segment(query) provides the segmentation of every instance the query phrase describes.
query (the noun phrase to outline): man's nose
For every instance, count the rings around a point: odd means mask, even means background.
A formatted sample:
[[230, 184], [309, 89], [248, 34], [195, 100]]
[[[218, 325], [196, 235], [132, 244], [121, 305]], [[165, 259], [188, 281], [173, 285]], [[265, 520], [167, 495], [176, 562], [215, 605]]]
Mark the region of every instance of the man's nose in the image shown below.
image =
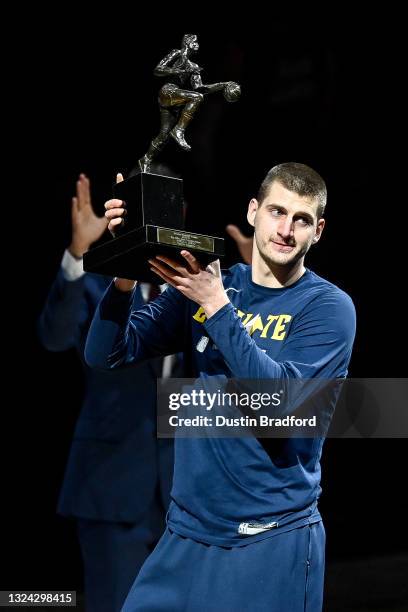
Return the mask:
[[287, 217], [284, 219], [282, 219], [278, 229], [278, 234], [283, 238], [287, 239], [293, 236], [294, 230], [294, 226], [293, 219]]

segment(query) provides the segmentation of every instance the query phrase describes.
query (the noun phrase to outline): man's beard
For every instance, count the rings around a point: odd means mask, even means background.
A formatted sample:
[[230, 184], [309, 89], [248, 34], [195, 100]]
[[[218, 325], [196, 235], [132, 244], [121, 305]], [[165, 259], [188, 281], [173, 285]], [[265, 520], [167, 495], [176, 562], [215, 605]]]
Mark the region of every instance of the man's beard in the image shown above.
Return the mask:
[[[290, 246], [294, 248], [293, 252], [286, 254], [281, 252], [281, 257], [276, 256], [276, 259], [272, 256], [267, 253], [265, 248], [261, 248], [257, 237], [255, 233], [255, 238], [259, 254], [263, 260], [269, 268], [273, 267], [277, 265], [284, 266], [292, 266], [300, 259], [305, 255], [308, 249], [305, 244], [304, 249], [296, 250], [296, 244], [286, 243], [285, 242], [285, 246]], [[272, 242], [272, 238], [269, 241], [265, 243], [265, 247]]]

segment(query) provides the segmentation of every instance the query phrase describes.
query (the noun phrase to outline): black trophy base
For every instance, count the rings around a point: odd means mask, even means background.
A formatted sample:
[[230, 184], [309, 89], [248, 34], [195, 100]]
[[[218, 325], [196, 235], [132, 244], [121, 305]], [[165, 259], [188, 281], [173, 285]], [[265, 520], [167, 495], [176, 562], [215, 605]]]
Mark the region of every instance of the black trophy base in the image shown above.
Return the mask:
[[180, 251], [184, 249], [190, 252], [205, 266], [224, 255], [224, 239], [155, 225], [145, 225], [92, 249], [85, 253], [83, 261], [85, 271], [114, 277], [118, 277], [147, 282], [161, 283], [160, 278], [150, 270], [148, 259], [158, 255], [164, 255], [186, 263], [180, 255]]

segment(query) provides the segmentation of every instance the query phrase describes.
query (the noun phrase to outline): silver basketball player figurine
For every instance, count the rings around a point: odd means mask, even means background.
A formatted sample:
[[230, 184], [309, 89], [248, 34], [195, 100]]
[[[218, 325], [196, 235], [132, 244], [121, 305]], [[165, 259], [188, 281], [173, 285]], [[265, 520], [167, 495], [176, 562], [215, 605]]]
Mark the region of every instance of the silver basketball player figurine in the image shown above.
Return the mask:
[[161, 122], [159, 135], [152, 140], [147, 152], [139, 161], [139, 167], [144, 172], [148, 172], [152, 162], [168, 141], [170, 135], [185, 152], [192, 149], [185, 139], [185, 130], [202, 102], [205, 94], [222, 91], [225, 99], [229, 102], [235, 102], [240, 96], [241, 90], [239, 85], [233, 81], [208, 84], [202, 84], [201, 74], [202, 68], [191, 60], [190, 56], [200, 48], [195, 34], [187, 34], [183, 36], [181, 49], [174, 49], [158, 64], [154, 71], [155, 76], [166, 78], [166, 83], [161, 87], [158, 98]]

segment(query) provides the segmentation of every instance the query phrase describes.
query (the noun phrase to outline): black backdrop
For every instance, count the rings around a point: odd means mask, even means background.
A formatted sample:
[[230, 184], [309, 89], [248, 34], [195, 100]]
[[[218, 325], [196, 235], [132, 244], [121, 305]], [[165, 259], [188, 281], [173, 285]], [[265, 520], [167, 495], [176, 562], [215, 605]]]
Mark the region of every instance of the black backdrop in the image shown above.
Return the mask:
[[[269, 167], [283, 161], [299, 161], [311, 165], [327, 179], [329, 194], [325, 234], [308, 259], [308, 266], [346, 290], [355, 300], [359, 327], [349, 375], [356, 377], [403, 377], [404, 357], [401, 348], [403, 278], [397, 248], [404, 242], [404, 182], [396, 170], [397, 148], [404, 116], [398, 104], [400, 84], [398, 36], [385, 45], [384, 36], [392, 37], [397, 15], [389, 24], [382, 15], [349, 19], [349, 15], [259, 15], [244, 26], [202, 27], [199, 20], [185, 25], [157, 15], [145, 18], [119, 13], [92, 14], [62, 5], [58, 12], [35, 9], [20, 22], [8, 53], [18, 60], [8, 92], [13, 112], [5, 118], [13, 136], [8, 153], [17, 153], [11, 197], [3, 203], [3, 239], [11, 238], [3, 251], [5, 300], [4, 336], [12, 339], [4, 350], [10, 371], [4, 381], [4, 415], [9, 418], [3, 441], [3, 556], [7, 561], [0, 588], [81, 588], [81, 571], [73, 524], [55, 516], [56, 500], [81, 395], [82, 375], [73, 352], [51, 355], [41, 348], [34, 332], [37, 318], [70, 236], [70, 200], [78, 172], [86, 172], [91, 179], [95, 206], [99, 212], [110, 194], [115, 171], [129, 172], [158, 128], [157, 92], [160, 82], [151, 75], [154, 65], [171, 49], [179, 46], [184, 31], [198, 32], [201, 47], [196, 61], [205, 67], [204, 82], [234, 79], [242, 84], [242, 99], [232, 106], [216, 95], [205, 102], [189, 128], [190, 154], [181, 153], [170, 144], [164, 156], [183, 174], [189, 206], [187, 224], [192, 230], [223, 235], [226, 223], [236, 223], [246, 232], [245, 209]], [[327, 440], [323, 461], [323, 495], [320, 503], [328, 534], [328, 560], [384, 554], [407, 549], [403, 491], [406, 440], [367, 440]], [[228, 239], [226, 266], [239, 258], [232, 241]]]

